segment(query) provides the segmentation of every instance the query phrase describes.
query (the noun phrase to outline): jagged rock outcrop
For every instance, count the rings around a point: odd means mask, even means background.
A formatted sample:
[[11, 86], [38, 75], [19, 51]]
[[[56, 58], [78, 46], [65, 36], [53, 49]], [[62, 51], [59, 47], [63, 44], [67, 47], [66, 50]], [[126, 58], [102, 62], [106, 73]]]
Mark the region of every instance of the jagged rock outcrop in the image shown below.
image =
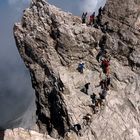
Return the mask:
[[54, 139], [49, 136], [45, 134], [41, 134], [32, 130], [26, 130], [22, 128], [16, 128], [12, 130], [8, 129], [4, 132], [5, 131], [1, 132], [0, 133], [0, 139], [3, 140], [56, 140]]
[[[140, 1], [138, 0], [137, 1], [131, 0], [124, 0], [118, 1], [120, 0], [111, 1], [113, 0], [108, 0], [106, 5], [106, 9], [104, 17], [104, 21], [109, 21], [110, 25], [114, 31], [112, 39], [117, 40], [109, 46], [112, 47], [113, 45], [114, 49], [113, 50], [117, 55], [116, 57], [121, 60], [126, 60], [126, 62], [123, 61], [123, 64], [131, 65], [134, 69], [137, 68], [139, 69], [140, 65], [140, 59], [139, 55], [140, 53], [140, 49], [139, 45], [140, 45], [139, 41], [140, 37], [140, 32], [138, 31], [140, 28]], [[139, 72], [139, 70], [136, 71]], [[117, 50], [117, 54], [116, 52]]]
[[[34, 0], [29, 8], [25, 10], [21, 22], [14, 25], [14, 34], [17, 46], [20, 54], [30, 72], [33, 86], [36, 93], [37, 115], [38, 117], [37, 124], [41, 133], [46, 133], [56, 139], [75, 140], [138, 140], [140, 139], [140, 69], [140, 37], [139, 26], [140, 4], [138, 0], [108, 0], [105, 9], [102, 21], [102, 23], [109, 21], [111, 32], [105, 33], [98, 29], [81, 24], [80, 18], [64, 12], [54, 6], [50, 5], [43, 0]], [[94, 114], [92, 96], [93, 91], [97, 96], [100, 91], [99, 82], [100, 82], [99, 75], [101, 71], [100, 65], [96, 59], [99, 52], [99, 45], [104, 35], [107, 38], [106, 49], [111, 55], [111, 87], [108, 93], [105, 105], [98, 113]], [[79, 73], [77, 70], [77, 66], [80, 61], [85, 63], [86, 67], [83, 74]], [[81, 90], [88, 81], [90, 84], [89, 95], [84, 94]], [[73, 128], [74, 124], [81, 124], [82, 128], [80, 134], [77, 135]], [[92, 121], [90, 125], [87, 125], [85, 119], [83, 119], [88, 113], [92, 115]]]

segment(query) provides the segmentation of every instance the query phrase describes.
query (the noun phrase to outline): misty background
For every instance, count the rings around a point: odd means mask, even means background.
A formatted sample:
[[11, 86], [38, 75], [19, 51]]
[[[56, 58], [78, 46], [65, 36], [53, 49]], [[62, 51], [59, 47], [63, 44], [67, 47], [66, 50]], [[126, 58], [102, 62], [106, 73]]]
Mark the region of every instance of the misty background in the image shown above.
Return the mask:
[[[12, 128], [16, 127], [21, 126], [25, 128], [30, 128], [34, 123], [35, 125], [35, 113], [36, 109], [35, 104], [35, 96], [34, 91], [32, 88], [31, 81], [29, 73], [20, 57], [17, 49], [15, 43], [13, 35], [13, 26], [15, 22], [19, 22], [22, 16], [23, 10], [29, 6], [30, 0], [0, 0], [0, 65], [1, 63], [0, 70], [0, 129]], [[97, 12], [99, 7], [102, 5], [104, 5], [106, 0], [73, 0], [75, 1], [69, 0], [48, 0], [48, 2], [57, 6], [65, 11], [69, 11], [75, 15], [81, 16], [82, 12], [86, 12], [91, 13], [95, 11]]]

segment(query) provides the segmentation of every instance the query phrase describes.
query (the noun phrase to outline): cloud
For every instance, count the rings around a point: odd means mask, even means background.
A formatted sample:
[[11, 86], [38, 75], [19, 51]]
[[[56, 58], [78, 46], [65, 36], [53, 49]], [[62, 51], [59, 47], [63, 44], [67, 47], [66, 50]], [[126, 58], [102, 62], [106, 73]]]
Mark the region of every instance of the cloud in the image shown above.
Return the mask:
[[93, 13], [94, 10], [97, 14], [99, 7], [104, 5], [106, 0], [73, 0], [75, 1], [69, 0], [48, 0], [48, 2], [57, 6], [58, 7], [62, 8], [64, 11], [68, 11], [73, 13], [74, 14], [79, 15], [77, 16], [81, 15], [82, 11], [83, 12]]
[[8, 0], [8, 4], [13, 5], [19, 3], [26, 4], [30, 2], [32, 0]]
[[[11, 128], [13, 128], [20, 125], [21, 127], [30, 128], [35, 118], [35, 94], [33, 89], [32, 88], [31, 81], [29, 75], [29, 74], [22, 61], [17, 50], [13, 36], [13, 24], [19, 20], [22, 14], [23, 8], [24, 10], [27, 6], [27, 0], [25, 2], [22, 0], [22, 3], [20, 3], [21, 0], [7, 0], [2, 2], [0, 6], [0, 22], [1, 20], [0, 27], [0, 45], [1, 43], [0, 52], [0, 65], [1, 63], [0, 72], [0, 78], [1, 76], [0, 85], [0, 109], [1, 113], [0, 120], [0, 129]], [[20, 6], [21, 10], [17, 11], [17, 6]]]
[[29, 4], [31, 0], [7, 0], [9, 7], [14, 8], [17, 12], [21, 12], [23, 9], [23, 7], [27, 7]]
[[80, 5], [80, 10], [83, 12], [93, 13], [94, 11], [97, 12], [99, 7], [104, 5], [106, 1], [107, 0], [81, 0], [80, 4], [79, 7]]
[[98, 3], [98, 0], [81, 0], [80, 6], [80, 10], [84, 12], [93, 13], [91, 12], [95, 11], [97, 3]]

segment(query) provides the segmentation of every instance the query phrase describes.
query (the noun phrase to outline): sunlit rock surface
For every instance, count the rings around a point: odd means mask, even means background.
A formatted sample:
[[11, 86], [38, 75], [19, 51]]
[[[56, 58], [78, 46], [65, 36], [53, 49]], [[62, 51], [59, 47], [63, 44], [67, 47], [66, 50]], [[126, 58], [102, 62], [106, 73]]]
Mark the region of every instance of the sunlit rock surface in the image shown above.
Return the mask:
[[4, 136], [4, 140], [56, 140], [54, 139], [49, 136], [45, 134], [41, 134], [37, 132], [30, 130], [26, 130], [22, 128], [16, 128], [12, 130], [8, 129], [4, 132], [3, 133], [3, 135], [2, 133], [1, 131], [1, 137]]

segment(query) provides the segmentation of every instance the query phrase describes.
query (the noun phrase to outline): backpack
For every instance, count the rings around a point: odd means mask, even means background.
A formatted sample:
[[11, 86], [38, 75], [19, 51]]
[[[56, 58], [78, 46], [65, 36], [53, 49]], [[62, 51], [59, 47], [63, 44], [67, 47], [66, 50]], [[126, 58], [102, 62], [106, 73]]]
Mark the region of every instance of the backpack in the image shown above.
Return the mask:
[[109, 60], [104, 60], [103, 59], [102, 64], [104, 67], [108, 67], [110, 65]]

